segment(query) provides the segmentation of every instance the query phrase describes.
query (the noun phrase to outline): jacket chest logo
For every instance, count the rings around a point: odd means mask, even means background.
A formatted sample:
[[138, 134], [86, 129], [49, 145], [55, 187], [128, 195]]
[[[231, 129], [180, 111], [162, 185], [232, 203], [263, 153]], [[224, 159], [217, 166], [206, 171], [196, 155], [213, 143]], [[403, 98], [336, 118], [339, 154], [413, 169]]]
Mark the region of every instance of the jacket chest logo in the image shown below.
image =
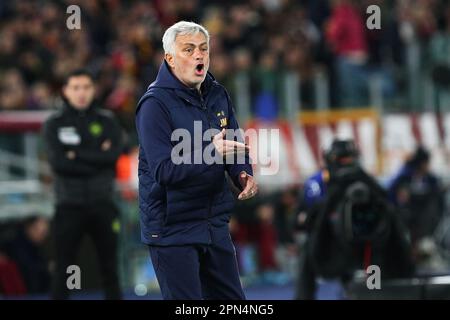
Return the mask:
[[221, 111], [216, 114], [216, 115], [219, 119], [220, 123], [220, 127], [222, 128], [227, 126], [228, 123], [224, 111]]
[[57, 132], [58, 139], [62, 144], [69, 145], [79, 145], [81, 142], [81, 138], [77, 131], [75, 127], [62, 127], [58, 129], [58, 134]]
[[98, 122], [93, 122], [89, 124], [89, 131], [92, 136], [97, 137], [101, 135], [103, 131], [103, 126]]

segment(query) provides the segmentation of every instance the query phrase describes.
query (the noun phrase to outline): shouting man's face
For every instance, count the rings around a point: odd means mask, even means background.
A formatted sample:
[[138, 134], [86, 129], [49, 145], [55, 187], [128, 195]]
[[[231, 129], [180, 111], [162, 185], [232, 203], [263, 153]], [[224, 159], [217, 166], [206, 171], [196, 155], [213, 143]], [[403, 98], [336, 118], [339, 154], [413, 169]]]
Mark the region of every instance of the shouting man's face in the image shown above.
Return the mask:
[[180, 35], [176, 37], [175, 44], [175, 54], [173, 55], [166, 53], [165, 58], [175, 76], [184, 84], [189, 87], [199, 89], [206, 76], [209, 66], [209, 49], [206, 37], [201, 31], [193, 35]]

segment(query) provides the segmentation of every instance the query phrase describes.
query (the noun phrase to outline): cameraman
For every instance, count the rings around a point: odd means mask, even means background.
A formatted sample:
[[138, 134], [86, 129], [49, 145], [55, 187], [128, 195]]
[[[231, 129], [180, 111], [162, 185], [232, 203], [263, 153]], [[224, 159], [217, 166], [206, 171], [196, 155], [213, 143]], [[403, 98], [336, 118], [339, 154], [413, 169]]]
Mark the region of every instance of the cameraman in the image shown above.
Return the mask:
[[[332, 144], [330, 150], [324, 154], [326, 167], [314, 175], [305, 182], [304, 195], [298, 221], [308, 234], [307, 240], [300, 255], [300, 266], [297, 293], [297, 299], [315, 299], [316, 277], [333, 278], [339, 278], [345, 282], [351, 279], [355, 270], [365, 268], [373, 262], [383, 266], [384, 275], [399, 276], [405, 274], [410, 274], [411, 268], [406, 232], [395, 215], [387, 200], [387, 196], [379, 184], [362, 169], [358, 162], [358, 150], [352, 140], [335, 140]], [[394, 266], [394, 258], [397, 254], [398, 260]]]

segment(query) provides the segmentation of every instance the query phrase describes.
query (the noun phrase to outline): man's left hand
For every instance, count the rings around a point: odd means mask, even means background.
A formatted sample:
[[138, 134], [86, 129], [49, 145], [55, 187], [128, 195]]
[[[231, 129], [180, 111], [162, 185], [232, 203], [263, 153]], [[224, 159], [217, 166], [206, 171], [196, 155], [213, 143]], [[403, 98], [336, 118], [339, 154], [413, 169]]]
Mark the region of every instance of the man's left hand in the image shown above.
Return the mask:
[[101, 145], [101, 150], [104, 151], [108, 151], [111, 147], [111, 140], [108, 139], [104, 141]]
[[242, 187], [243, 191], [238, 195], [238, 199], [241, 200], [245, 200], [249, 199], [253, 197], [257, 194], [258, 190], [258, 187], [253, 177], [245, 172], [246, 171], [242, 171], [239, 176], [239, 181]]

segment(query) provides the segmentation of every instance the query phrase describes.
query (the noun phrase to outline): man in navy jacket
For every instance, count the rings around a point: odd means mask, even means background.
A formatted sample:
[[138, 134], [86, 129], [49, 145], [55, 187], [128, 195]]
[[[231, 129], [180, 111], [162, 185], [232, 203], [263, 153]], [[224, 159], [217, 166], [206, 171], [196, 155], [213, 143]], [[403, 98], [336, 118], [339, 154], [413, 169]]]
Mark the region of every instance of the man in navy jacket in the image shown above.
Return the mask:
[[[164, 299], [245, 299], [239, 278], [235, 250], [229, 233], [228, 224], [235, 200], [229, 186], [239, 191], [238, 200], [244, 200], [252, 197], [257, 193], [258, 187], [252, 176], [252, 170], [248, 155], [248, 148], [239, 135], [234, 139], [226, 139], [229, 131], [239, 129], [228, 93], [209, 72], [209, 35], [206, 29], [195, 23], [182, 21], [175, 24], [166, 31], [163, 37], [165, 56], [157, 77], [140, 100], [136, 112], [136, 123], [140, 145], [139, 162], [139, 199], [142, 241], [149, 246], [151, 258]], [[180, 149], [180, 145], [189, 147]]]

